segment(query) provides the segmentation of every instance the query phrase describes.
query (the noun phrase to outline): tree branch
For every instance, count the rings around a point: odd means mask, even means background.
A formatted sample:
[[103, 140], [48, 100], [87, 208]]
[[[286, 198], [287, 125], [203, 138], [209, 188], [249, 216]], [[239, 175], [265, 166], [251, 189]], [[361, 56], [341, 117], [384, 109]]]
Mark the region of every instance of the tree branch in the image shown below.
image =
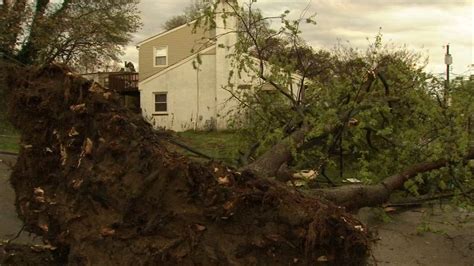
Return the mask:
[[[343, 186], [336, 188], [311, 190], [307, 192], [312, 195], [324, 198], [349, 209], [357, 209], [366, 206], [377, 206], [387, 201], [392, 192], [403, 187], [404, 183], [408, 180], [420, 174], [442, 168], [449, 165], [450, 161], [445, 159], [435, 161], [416, 164], [397, 174], [385, 178], [381, 183], [374, 185], [353, 185]], [[474, 159], [474, 148], [472, 148], [468, 154], [464, 158], [465, 163], [469, 160]]]

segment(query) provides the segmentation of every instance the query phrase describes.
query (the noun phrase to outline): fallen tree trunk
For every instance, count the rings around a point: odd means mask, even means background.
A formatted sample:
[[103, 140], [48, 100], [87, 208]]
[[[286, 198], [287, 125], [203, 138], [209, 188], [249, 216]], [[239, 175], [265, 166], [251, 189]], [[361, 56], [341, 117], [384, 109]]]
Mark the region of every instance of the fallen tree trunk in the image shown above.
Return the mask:
[[[373, 185], [349, 185], [335, 188], [312, 190], [308, 194], [321, 197], [352, 210], [360, 208], [380, 205], [386, 202], [394, 191], [401, 189], [406, 181], [420, 174], [445, 167], [449, 164], [449, 160], [439, 160], [432, 162], [427, 162], [414, 165], [408, 168], [402, 172], [385, 178], [381, 183]], [[472, 149], [465, 157], [466, 161], [474, 158], [474, 149]]]
[[287, 137], [274, 145], [270, 149], [260, 156], [253, 162], [245, 166], [240, 169], [242, 171], [249, 171], [256, 175], [263, 177], [272, 177], [276, 176], [278, 171], [282, 165], [290, 161], [292, 157], [292, 152], [291, 147], [300, 145], [304, 140], [305, 136], [309, 129], [308, 127], [302, 127], [297, 130]]
[[159, 264], [211, 265], [218, 264], [247, 265], [287, 265], [292, 264], [313, 265], [325, 261], [338, 265], [362, 265], [368, 256], [369, 245], [366, 228], [342, 209], [326, 201], [303, 196], [284, 186], [270, 180], [257, 177], [247, 172], [241, 174], [218, 164], [208, 165], [197, 164], [180, 155], [167, 151], [163, 141], [141, 117], [132, 113], [120, 105], [116, 94], [70, 73], [57, 66], [51, 66], [35, 71], [22, 71], [10, 75], [9, 86], [12, 90], [9, 115], [12, 123], [20, 130], [22, 147], [11, 177], [11, 183], [15, 191], [17, 211], [27, 230], [43, 237], [45, 241], [55, 247], [56, 256], [62, 259], [59, 263], [100, 265]]

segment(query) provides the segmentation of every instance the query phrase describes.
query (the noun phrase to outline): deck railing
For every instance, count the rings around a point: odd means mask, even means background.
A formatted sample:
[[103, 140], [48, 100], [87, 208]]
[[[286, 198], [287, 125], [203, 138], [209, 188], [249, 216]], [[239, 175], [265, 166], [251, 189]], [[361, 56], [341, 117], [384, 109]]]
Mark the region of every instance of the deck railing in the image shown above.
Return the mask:
[[118, 73], [114, 74], [110, 74], [109, 79], [109, 88], [117, 91], [118, 92], [138, 92], [138, 73]]

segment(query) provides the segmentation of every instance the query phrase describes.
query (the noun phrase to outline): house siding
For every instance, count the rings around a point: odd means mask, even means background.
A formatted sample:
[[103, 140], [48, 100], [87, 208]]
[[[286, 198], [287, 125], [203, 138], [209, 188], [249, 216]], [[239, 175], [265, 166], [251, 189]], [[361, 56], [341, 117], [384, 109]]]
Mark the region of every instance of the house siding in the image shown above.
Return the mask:
[[[192, 50], [197, 51], [209, 47], [210, 43], [209, 38], [214, 37], [215, 33], [205, 30], [201, 28], [197, 28], [195, 33], [193, 33], [194, 24], [190, 24], [176, 30], [166, 33], [162, 36], [155, 38], [150, 38], [150, 40], [143, 43], [139, 46], [139, 65], [140, 67], [139, 80], [142, 81], [149, 77], [186, 58], [192, 55]], [[168, 47], [168, 66], [162, 67], [154, 67], [154, 48], [166, 46]], [[212, 50], [206, 53], [208, 54], [212, 54]]]
[[[194, 68], [191, 60], [183, 64], [178, 66], [170, 72], [164, 73], [150, 80], [140, 84], [140, 92], [143, 116], [156, 127], [170, 129], [176, 131], [183, 131], [193, 129], [205, 129], [212, 126], [216, 119], [216, 103], [215, 70], [216, 66], [215, 59], [215, 55], [205, 54], [202, 57], [202, 64], [199, 65], [199, 69]], [[166, 92], [168, 109], [165, 115], [154, 112], [154, 99], [153, 94], [159, 92]]]

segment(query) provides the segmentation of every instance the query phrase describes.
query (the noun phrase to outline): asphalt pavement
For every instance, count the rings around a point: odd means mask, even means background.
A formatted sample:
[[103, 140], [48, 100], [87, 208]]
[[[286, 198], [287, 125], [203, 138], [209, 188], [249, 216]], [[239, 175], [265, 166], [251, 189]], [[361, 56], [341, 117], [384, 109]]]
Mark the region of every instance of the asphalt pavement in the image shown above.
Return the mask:
[[[5, 241], [15, 237], [21, 229], [23, 224], [17, 215], [14, 204], [15, 194], [10, 184], [9, 179], [11, 170], [8, 165], [14, 165], [16, 158], [14, 155], [0, 154], [0, 224], [0, 241]], [[35, 241], [34, 237], [26, 232], [22, 232], [18, 238], [13, 242], [18, 243], [27, 243], [38, 242], [38, 238]]]

